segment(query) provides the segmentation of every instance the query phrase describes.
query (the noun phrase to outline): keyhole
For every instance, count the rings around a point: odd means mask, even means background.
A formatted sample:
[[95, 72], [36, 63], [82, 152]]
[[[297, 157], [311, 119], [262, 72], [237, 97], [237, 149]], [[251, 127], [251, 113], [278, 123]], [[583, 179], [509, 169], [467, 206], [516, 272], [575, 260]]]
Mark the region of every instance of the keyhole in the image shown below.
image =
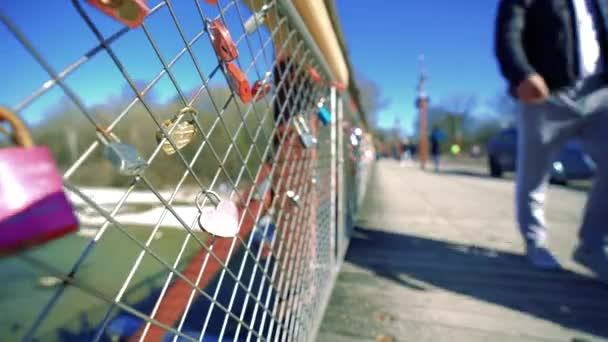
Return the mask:
[[222, 44], [221, 47], [221, 48], [227, 55], [231, 56], [230, 51], [226, 45]]

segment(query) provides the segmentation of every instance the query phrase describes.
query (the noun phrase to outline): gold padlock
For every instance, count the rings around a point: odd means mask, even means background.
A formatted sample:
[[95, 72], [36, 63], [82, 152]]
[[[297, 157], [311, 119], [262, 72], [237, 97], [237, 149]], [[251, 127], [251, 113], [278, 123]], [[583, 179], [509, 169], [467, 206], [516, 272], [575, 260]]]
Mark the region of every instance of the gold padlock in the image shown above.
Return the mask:
[[[188, 106], [182, 109], [173, 119], [165, 120], [162, 124], [163, 128], [167, 131], [183, 116], [191, 116], [180, 121], [169, 135], [174, 142], [178, 150], [180, 150], [189, 144], [192, 140], [197, 130], [194, 120], [194, 116], [198, 114], [194, 108]], [[176, 150], [167, 139], [162, 144], [162, 150], [168, 155], [176, 154]], [[161, 142], [165, 136], [161, 130], [158, 130], [156, 136], [157, 143]]]

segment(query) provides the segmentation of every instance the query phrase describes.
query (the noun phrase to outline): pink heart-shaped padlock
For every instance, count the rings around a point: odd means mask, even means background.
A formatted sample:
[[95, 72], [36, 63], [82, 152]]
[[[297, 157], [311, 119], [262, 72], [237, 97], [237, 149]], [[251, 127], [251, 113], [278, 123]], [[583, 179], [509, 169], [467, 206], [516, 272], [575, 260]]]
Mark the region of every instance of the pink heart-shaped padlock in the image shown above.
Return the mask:
[[199, 217], [198, 223], [200, 228], [205, 231], [216, 236], [223, 237], [233, 237], [237, 235], [239, 226], [238, 223], [239, 218], [237, 205], [230, 201], [222, 201], [212, 210], [204, 210]]

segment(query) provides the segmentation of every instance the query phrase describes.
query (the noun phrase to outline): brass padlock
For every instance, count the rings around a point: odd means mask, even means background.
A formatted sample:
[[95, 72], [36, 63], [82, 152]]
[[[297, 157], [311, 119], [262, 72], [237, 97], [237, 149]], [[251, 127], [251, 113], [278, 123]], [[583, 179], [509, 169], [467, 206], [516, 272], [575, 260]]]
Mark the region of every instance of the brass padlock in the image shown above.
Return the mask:
[[98, 132], [98, 136], [104, 146], [103, 153], [104, 157], [110, 161], [119, 174], [126, 176], [133, 176], [138, 175], [147, 168], [148, 165], [145, 159], [143, 159], [133, 145], [120, 142], [112, 133]]
[[[180, 150], [189, 144], [195, 136], [197, 129], [194, 118], [198, 113], [194, 108], [187, 106], [181, 110], [173, 119], [165, 120], [162, 124], [164, 130], [169, 131], [176, 121], [182, 118], [185, 120], [179, 122], [169, 135], [175, 144], [178, 150]], [[176, 153], [176, 151], [167, 138], [162, 144], [162, 149], [166, 154], [171, 155]], [[159, 129], [156, 134], [157, 143], [160, 143], [166, 137], [162, 130]], [[182, 117], [187, 116], [187, 118]]]

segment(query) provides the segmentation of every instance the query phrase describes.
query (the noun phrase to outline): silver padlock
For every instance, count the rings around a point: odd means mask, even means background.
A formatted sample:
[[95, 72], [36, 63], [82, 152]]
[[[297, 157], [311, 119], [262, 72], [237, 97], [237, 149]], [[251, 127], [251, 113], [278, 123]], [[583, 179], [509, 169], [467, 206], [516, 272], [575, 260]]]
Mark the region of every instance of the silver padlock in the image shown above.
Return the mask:
[[314, 185], [316, 185], [320, 183], [320, 177], [318, 173], [319, 172], [315, 170], [311, 176], [311, 183]]
[[124, 176], [134, 176], [138, 175], [147, 168], [148, 164], [144, 158], [142, 158], [134, 146], [130, 144], [120, 142], [115, 135], [98, 132], [98, 136], [104, 146], [103, 151], [104, 157], [109, 160], [114, 167], [118, 172], [120, 174]]
[[285, 194], [288, 199], [289, 199], [291, 203], [297, 207], [300, 207], [300, 197], [296, 192], [292, 190], [288, 190]]
[[244, 24], [245, 31], [247, 34], [251, 34], [255, 32], [263, 23], [265, 19], [267, 13], [273, 5], [265, 4], [259, 11], [253, 14], [248, 18]]
[[312, 135], [304, 117], [302, 114], [299, 114], [294, 117], [294, 125], [299, 137], [300, 142], [305, 149], [309, 149], [315, 147], [317, 143], [317, 139]]

